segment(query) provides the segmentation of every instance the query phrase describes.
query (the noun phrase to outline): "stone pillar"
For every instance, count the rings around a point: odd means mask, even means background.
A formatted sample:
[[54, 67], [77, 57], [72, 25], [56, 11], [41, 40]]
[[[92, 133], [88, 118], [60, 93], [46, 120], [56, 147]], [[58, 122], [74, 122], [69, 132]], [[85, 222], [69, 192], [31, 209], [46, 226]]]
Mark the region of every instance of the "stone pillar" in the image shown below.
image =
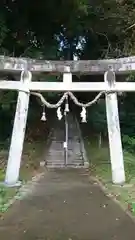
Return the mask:
[[19, 184], [18, 179], [19, 181], [19, 173], [21, 161], [23, 146], [25, 134], [26, 125], [28, 109], [29, 105], [29, 95], [30, 97], [29, 88], [29, 84], [32, 78], [32, 76], [31, 72], [27, 71], [23, 71], [21, 74], [21, 80], [20, 78], [21, 85], [21, 89], [19, 89], [16, 111], [15, 116], [13, 129], [9, 154], [7, 167], [5, 180], [5, 184], [8, 186], [15, 186]]
[[[118, 110], [117, 95], [114, 91], [113, 93], [107, 93], [106, 96], [106, 104], [107, 122], [108, 130], [109, 142], [110, 154], [111, 162], [112, 176], [112, 180], [114, 184], [121, 184], [125, 182], [125, 174], [123, 157], [123, 153], [122, 146], [120, 129], [119, 118]], [[106, 71], [104, 75], [104, 81], [105, 81], [107, 85], [107, 89], [110, 90], [114, 88], [115, 86], [115, 73], [112, 71]]]

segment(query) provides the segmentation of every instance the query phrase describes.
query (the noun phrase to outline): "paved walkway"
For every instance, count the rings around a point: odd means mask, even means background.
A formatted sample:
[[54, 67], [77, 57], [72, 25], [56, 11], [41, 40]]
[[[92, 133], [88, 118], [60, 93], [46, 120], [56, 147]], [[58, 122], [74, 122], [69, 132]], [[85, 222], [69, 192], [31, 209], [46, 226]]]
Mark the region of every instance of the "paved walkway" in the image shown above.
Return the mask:
[[37, 182], [33, 192], [22, 200], [16, 202], [5, 216], [5, 219], [0, 221], [0, 239], [5, 240], [72, 240], [135, 240], [135, 225], [132, 221], [114, 202], [107, 198], [97, 185], [89, 179], [89, 173], [84, 169], [57, 170], [46, 171], [43, 177]]

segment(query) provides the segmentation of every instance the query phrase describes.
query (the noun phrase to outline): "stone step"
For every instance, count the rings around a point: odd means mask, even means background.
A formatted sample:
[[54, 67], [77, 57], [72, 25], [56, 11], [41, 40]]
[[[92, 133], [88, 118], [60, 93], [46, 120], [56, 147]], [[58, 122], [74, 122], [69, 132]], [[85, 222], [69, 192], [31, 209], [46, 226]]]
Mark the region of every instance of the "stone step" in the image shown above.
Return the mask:
[[[63, 121], [58, 123], [58, 128], [55, 128], [52, 135], [51, 139], [52, 141], [50, 145], [50, 148], [48, 152], [46, 157], [46, 161], [47, 167], [65, 167], [65, 150], [63, 147], [63, 146], [65, 139], [65, 128]], [[69, 113], [68, 118], [68, 123], [69, 121], [68, 128], [68, 153], [67, 166], [72, 167], [79, 166], [83, 166], [83, 162], [81, 150], [80, 145], [80, 140], [78, 132], [78, 128], [75, 121], [74, 122], [74, 118]]]
[[60, 155], [61, 156], [62, 155], [63, 157], [64, 153], [64, 149], [63, 151], [57, 151], [59, 150], [56, 151], [53, 150], [49, 151], [47, 155], [50, 156], [50, 155], [53, 156], [51, 155], [56, 156]]
[[[60, 151], [56, 150], [50, 150], [47, 155], [48, 156], [53, 156], [51, 155], [55, 156], [59, 156], [57, 155], [63, 156], [65, 151], [64, 150], [63, 148], [61, 151], [59, 150]], [[81, 156], [81, 152], [79, 152], [75, 151], [80, 149], [79, 148], [77, 149], [69, 149], [68, 151], [68, 155], [71, 156], [76, 155], [77, 156]]]
[[[65, 159], [63, 158], [57, 158], [53, 159], [51, 158], [47, 158], [46, 161], [47, 163], [52, 162], [57, 162], [55, 163], [60, 162], [65, 162]], [[76, 159], [70, 158], [72, 159], [68, 158], [67, 161], [69, 163], [81, 163], [82, 161], [82, 159]]]
[[[47, 155], [48, 156], [55, 156], [53, 157], [58, 156], [65, 156], [65, 151], [63, 150], [61, 151], [49, 151]], [[68, 150], [68, 156], [73, 157], [77, 156], [75, 157], [81, 157], [81, 155], [82, 157], [81, 152], [77, 152], [76, 150]]]
[[58, 169], [61, 168], [84, 168], [84, 165], [77, 165], [73, 164], [71, 165], [67, 165], [61, 164], [63, 165], [56, 164], [58, 165], [53, 164], [51, 165], [47, 165], [48, 169], [51, 168], [53, 169], [58, 168]]
[[[51, 158], [47, 158], [46, 161], [47, 165], [50, 164], [64, 164], [65, 163], [65, 159], [63, 158], [57, 158], [55, 159]], [[71, 158], [73, 159], [68, 158], [67, 160], [67, 164], [73, 165], [71, 164], [82, 165], [83, 164], [83, 160], [81, 159], [75, 159]]]
[[[51, 161], [49, 160], [53, 161], [51, 160], [55, 161], [57, 159], [61, 160], [65, 159], [65, 155], [56, 155], [58, 156], [51, 155], [47, 155], [46, 157], [46, 161]], [[68, 160], [73, 161], [82, 161], [82, 155], [73, 155], [75, 156], [71, 155], [68, 155]]]
[[72, 163], [69, 162], [65, 163], [65, 161], [59, 161], [55, 162], [48, 162], [47, 165], [66, 165], [64, 164], [69, 165], [81, 165], [84, 163], [82, 162], [70, 162]]
[[56, 164], [65, 164], [65, 160], [63, 159], [64, 160], [60, 159], [56, 159], [55, 161], [50, 161], [50, 160], [45, 162], [48, 164], [53, 164], [51, 163]]

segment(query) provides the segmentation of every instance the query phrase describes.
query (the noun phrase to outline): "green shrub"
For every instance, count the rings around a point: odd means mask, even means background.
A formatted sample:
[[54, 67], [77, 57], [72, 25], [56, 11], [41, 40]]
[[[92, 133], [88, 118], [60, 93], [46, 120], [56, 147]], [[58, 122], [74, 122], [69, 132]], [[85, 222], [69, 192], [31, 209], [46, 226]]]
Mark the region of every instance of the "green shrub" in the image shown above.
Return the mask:
[[131, 152], [135, 152], [135, 137], [130, 137], [127, 135], [123, 135], [122, 138], [122, 142], [125, 149]]

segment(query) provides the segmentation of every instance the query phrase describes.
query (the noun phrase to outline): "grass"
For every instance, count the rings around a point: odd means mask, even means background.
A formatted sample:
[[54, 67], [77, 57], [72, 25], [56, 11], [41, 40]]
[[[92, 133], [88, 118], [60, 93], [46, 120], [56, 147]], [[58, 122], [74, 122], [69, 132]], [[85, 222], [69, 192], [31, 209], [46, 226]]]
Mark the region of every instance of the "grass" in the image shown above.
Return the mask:
[[125, 151], [124, 152], [124, 160], [126, 176], [126, 183], [122, 186], [117, 185], [113, 185], [111, 181], [111, 168], [109, 152], [108, 142], [104, 141], [99, 149], [98, 143], [98, 139], [97, 136], [91, 136], [91, 138], [86, 137], [85, 142], [85, 144], [90, 164], [90, 170], [92, 175], [94, 176], [104, 184], [107, 190], [112, 197], [119, 201], [122, 206], [125, 210], [127, 210], [130, 203], [134, 203], [135, 201], [135, 155], [132, 154]]
[[[25, 142], [24, 147], [24, 149], [21, 163], [20, 176], [20, 180], [24, 183], [32, 179], [32, 177], [43, 170], [44, 169], [40, 167], [40, 161], [43, 161], [45, 156], [45, 148], [46, 144], [45, 141], [37, 141], [35, 142]], [[8, 188], [1, 186], [0, 189], [0, 216], [3, 216], [3, 214], [8, 208], [8, 204], [7, 204], [9, 201], [11, 199], [16, 195], [19, 190], [19, 188]], [[8, 151], [3, 149], [0, 152], [0, 181], [4, 181], [6, 168], [7, 163]]]
[[45, 151], [46, 143], [43, 141], [39, 141], [35, 142], [31, 142], [27, 143], [24, 145], [24, 149], [22, 159], [22, 163], [20, 173], [20, 180], [22, 181], [26, 181], [30, 179], [38, 173], [42, 171], [42, 168], [40, 166], [40, 162], [44, 160], [45, 160]]

